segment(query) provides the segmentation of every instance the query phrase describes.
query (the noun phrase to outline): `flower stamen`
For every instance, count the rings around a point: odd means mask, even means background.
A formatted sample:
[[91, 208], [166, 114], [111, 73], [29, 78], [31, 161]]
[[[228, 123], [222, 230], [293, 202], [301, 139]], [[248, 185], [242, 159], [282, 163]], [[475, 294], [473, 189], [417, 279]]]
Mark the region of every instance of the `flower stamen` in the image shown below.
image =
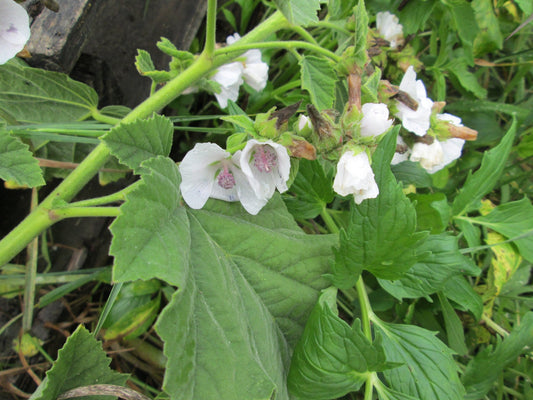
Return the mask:
[[254, 165], [260, 172], [264, 172], [269, 173], [278, 165], [276, 151], [272, 147], [267, 145], [258, 146], [253, 156]]
[[228, 170], [227, 166], [224, 166], [224, 168], [222, 172], [217, 176], [217, 181], [218, 185], [224, 189], [232, 189], [235, 185], [235, 179], [232, 173]]

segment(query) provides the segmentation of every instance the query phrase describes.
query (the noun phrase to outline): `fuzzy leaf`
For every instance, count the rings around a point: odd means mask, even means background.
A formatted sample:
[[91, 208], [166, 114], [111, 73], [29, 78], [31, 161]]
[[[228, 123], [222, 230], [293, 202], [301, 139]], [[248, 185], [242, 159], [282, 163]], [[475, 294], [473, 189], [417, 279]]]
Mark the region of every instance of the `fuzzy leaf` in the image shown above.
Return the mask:
[[288, 21], [293, 24], [305, 26], [311, 23], [318, 21], [317, 11], [320, 9], [320, 0], [274, 0], [277, 7], [283, 14]]
[[37, 161], [29, 150], [29, 146], [23, 143], [19, 140], [0, 128], [0, 178], [6, 181], [13, 181], [18, 185], [23, 186], [34, 187], [44, 185], [43, 173]]
[[159, 115], [155, 115], [151, 118], [142, 120], [140, 119], [130, 123], [124, 124], [120, 124], [110, 130], [102, 139], [109, 148], [112, 154], [118, 158], [121, 163], [132, 169], [138, 174], [141, 170], [140, 164], [149, 158], [161, 155], [168, 156], [172, 143], [172, 136], [174, 131], [172, 122], [167, 118]]
[[464, 276], [457, 275], [450, 278], [445, 284], [442, 290], [445, 296], [459, 305], [465, 310], [470, 311], [478, 321], [480, 319], [483, 311], [483, 301], [480, 295], [473, 289], [471, 284], [468, 282]]
[[380, 279], [398, 279], [417, 262], [417, 249], [427, 235], [425, 232], [416, 232], [416, 212], [414, 207], [402, 191], [401, 185], [397, 183], [390, 169], [390, 163], [396, 147], [396, 137], [399, 127], [384, 137], [373, 156], [374, 163], [372, 165], [380, 193], [376, 199], [367, 199], [359, 205], [352, 204], [350, 222], [345, 235], [341, 235], [340, 242], [340, 248], [337, 254], [333, 279], [338, 288], [345, 288], [353, 286], [357, 280], [362, 270], [367, 270]]
[[326, 173], [320, 162], [316, 160], [312, 161], [301, 159], [299, 169], [296, 178], [291, 186], [291, 192], [295, 195], [291, 196], [285, 196], [284, 199], [292, 215], [296, 218], [308, 219], [317, 217], [323, 210], [325, 206], [333, 200], [334, 194], [332, 187], [333, 177]]
[[180, 179], [178, 169], [172, 160], [158, 157], [142, 164], [146, 170], [137, 189], [129, 194], [119, 216], [111, 227], [114, 237], [110, 251], [115, 257], [114, 280], [119, 282], [143, 279], [159, 278], [178, 288], [157, 322], [156, 330], [165, 342], [164, 352], [168, 360], [164, 387], [173, 399], [240, 399], [247, 398], [268, 399], [275, 394], [276, 399], [288, 399], [285, 380], [291, 348], [302, 333], [303, 327], [319, 293], [328, 284], [322, 275], [327, 271], [336, 237], [328, 235], [306, 235], [301, 231], [285, 208], [279, 196], [275, 196], [256, 217], [247, 214], [240, 204], [210, 200], [202, 210], [192, 210], [182, 205], [179, 190]]
[[[118, 373], [109, 368], [111, 359], [107, 357], [100, 342], [95, 339], [81, 324], [67, 340], [63, 348], [59, 350], [58, 357], [52, 368], [47, 372], [46, 377], [32, 396], [30, 400], [56, 400], [60, 394], [78, 387], [96, 384], [109, 384], [122, 386], [126, 383], [127, 375]], [[103, 398], [99, 396], [87, 396], [80, 399], [87, 400], [98, 400]], [[109, 399], [114, 397], [104, 397]]]
[[432, 235], [419, 247], [419, 253], [426, 254], [418, 262], [399, 279], [394, 281], [379, 279], [380, 285], [388, 292], [400, 300], [404, 298], [411, 298], [426, 297], [442, 289], [442, 288], [451, 277], [464, 274], [477, 275], [480, 273], [480, 269], [474, 264], [472, 260], [464, 256], [458, 251], [457, 238], [447, 234], [440, 235]]
[[480, 168], [473, 174], [469, 175], [464, 185], [455, 199], [453, 203], [452, 210], [453, 215], [461, 215], [476, 207], [476, 204], [488, 193], [493, 189], [502, 173], [514, 139], [517, 124], [515, 119], [500, 144], [485, 153]]
[[355, 52], [354, 56], [356, 65], [362, 70], [363, 70], [368, 61], [367, 47], [368, 23], [368, 15], [366, 11], [365, 4], [364, 0], [359, 0], [358, 5], [354, 8], [355, 30]]
[[66, 122], [79, 120], [97, 108], [98, 97], [94, 89], [80, 82], [75, 81], [62, 73], [10, 64], [0, 65], [0, 120], [5, 119], [10, 124], [14, 126], [17, 122], [21, 124], [51, 122]]
[[424, 400], [462, 400], [465, 391], [458, 377], [457, 366], [452, 356], [453, 352], [434, 336], [435, 334], [422, 328], [410, 325], [401, 325], [385, 323], [381, 321], [375, 321], [376, 330], [382, 335], [382, 343], [385, 353], [388, 362], [404, 363], [400, 367], [384, 371], [383, 373], [391, 388], [399, 392]]
[[462, 379], [467, 391], [466, 400], [474, 400], [482, 398], [492, 387], [504, 369], [529, 347], [533, 346], [533, 312], [529, 312], [524, 315], [519, 326], [515, 326], [511, 334], [502, 341], [499, 341], [495, 348], [488, 347], [476, 355], [468, 364]]
[[310, 94], [311, 102], [315, 105], [318, 110], [322, 110], [332, 108], [335, 97], [335, 92], [336, 74], [332, 66], [328, 60], [314, 56], [304, 56], [300, 62], [302, 81], [302, 88], [307, 90]]
[[352, 328], [337, 315], [336, 298], [337, 289], [329, 288], [322, 292], [318, 302], [311, 314], [307, 323], [303, 334], [295, 349], [292, 359], [288, 379], [289, 390], [294, 396], [311, 400], [327, 400], [343, 396], [350, 392], [359, 390], [372, 371], [381, 371], [387, 368], [383, 351], [381, 347], [379, 337], [373, 344], [363, 335], [358, 319]]

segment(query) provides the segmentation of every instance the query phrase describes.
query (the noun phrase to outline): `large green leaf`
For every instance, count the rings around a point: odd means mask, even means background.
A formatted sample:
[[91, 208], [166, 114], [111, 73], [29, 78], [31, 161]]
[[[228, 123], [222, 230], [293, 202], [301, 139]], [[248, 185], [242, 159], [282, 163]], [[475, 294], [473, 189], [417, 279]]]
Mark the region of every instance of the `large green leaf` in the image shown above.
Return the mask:
[[355, 64], [362, 70], [363, 70], [368, 61], [367, 45], [368, 27], [368, 15], [366, 11], [365, 4], [364, 0], [359, 0], [358, 5], [354, 7], [355, 33], [355, 54], [354, 52]]
[[312, 161], [300, 159], [298, 173], [292, 185], [290, 190], [293, 195], [284, 197], [286, 203], [292, 215], [296, 218], [308, 219], [317, 217], [334, 198], [334, 193], [332, 187], [333, 176], [325, 171], [321, 163], [317, 160]]
[[359, 205], [352, 204], [350, 223], [345, 233], [340, 235], [340, 248], [336, 255], [333, 278], [335, 285], [340, 288], [345, 288], [353, 286], [357, 280], [362, 270], [368, 270], [377, 277], [383, 279], [398, 279], [417, 262], [419, 244], [428, 236], [425, 232], [416, 232], [416, 209], [402, 191], [401, 185], [397, 183], [390, 169], [390, 163], [396, 147], [396, 137], [399, 127], [384, 137], [373, 156], [374, 162], [372, 166], [380, 193], [376, 199], [367, 199]]
[[148, 119], [140, 119], [131, 123], [123, 124], [119, 124], [102, 137], [103, 140], [110, 149], [112, 154], [116, 156], [121, 163], [133, 169], [136, 173], [140, 173], [140, 164], [147, 159], [161, 155], [168, 156], [172, 145], [173, 123], [167, 118], [159, 115], [155, 115]]
[[97, 108], [98, 97], [95, 91], [87, 85], [73, 80], [63, 73], [55, 72], [9, 64], [0, 65], [0, 120], [5, 119], [9, 124], [24, 123], [62, 122], [76, 121], [87, 115], [93, 110]]
[[380, 345], [379, 339], [372, 343], [363, 335], [358, 319], [352, 328], [337, 315], [336, 298], [337, 289], [329, 288], [324, 290], [310, 316], [303, 334], [294, 351], [288, 378], [288, 386], [292, 394], [299, 398], [313, 400], [326, 400], [340, 397], [350, 392], [358, 390], [367, 379], [373, 371], [381, 371], [387, 368], [383, 351]]
[[42, 171], [37, 161], [29, 150], [29, 146], [12, 136], [4, 130], [0, 128], [0, 178], [7, 181], [10, 180], [19, 185], [25, 185], [29, 187], [41, 186], [45, 184]]
[[304, 26], [318, 21], [317, 11], [320, 7], [320, 0], [274, 0], [275, 4], [291, 24], [302, 25]]
[[509, 336], [502, 341], [498, 343], [495, 349], [488, 347], [476, 355], [468, 364], [462, 379], [467, 391], [465, 399], [472, 400], [483, 398], [497, 380], [502, 371], [529, 347], [533, 346], [533, 312], [529, 312], [524, 315], [521, 321], [520, 325], [515, 327]]
[[472, 260], [464, 256], [459, 252], [456, 237], [446, 234], [429, 236], [427, 241], [420, 246], [419, 252], [425, 254], [420, 260], [399, 279], [394, 281], [379, 279], [380, 285], [388, 292], [400, 300], [404, 298], [411, 298], [426, 297], [442, 289], [448, 280], [453, 276], [466, 274], [477, 275], [480, 273], [480, 269], [474, 264]]
[[302, 81], [302, 88], [307, 90], [309, 92], [312, 103], [320, 110], [332, 108], [335, 97], [335, 92], [336, 74], [331, 64], [327, 59], [314, 56], [304, 56], [300, 62]]
[[477, 203], [488, 193], [493, 189], [502, 173], [514, 139], [517, 124], [515, 119], [511, 126], [502, 140], [499, 145], [488, 151], [484, 154], [481, 166], [475, 173], [469, 175], [464, 185], [455, 199], [453, 203], [452, 210], [453, 215], [460, 215], [476, 207]]
[[168, 362], [164, 386], [173, 399], [241, 399], [245, 398], [270, 399], [273, 394], [279, 399], [288, 399], [285, 381], [290, 350], [300, 335], [319, 293], [328, 283], [323, 277], [331, 260], [331, 248], [336, 242], [336, 236], [305, 235], [298, 227], [284, 206], [280, 196], [275, 196], [257, 216], [248, 215], [240, 204], [210, 200], [202, 210], [191, 210], [182, 205], [179, 191], [180, 177], [175, 162], [159, 156], [144, 163], [147, 173], [143, 173], [141, 183], [128, 197], [111, 229], [114, 236], [110, 252], [115, 256], [114, 280], [119, 282], [143, 279], [159, 278], [179, 288], [157, 322], [157, 331], [165, 342], [165, 352]]
[[464, 276], [455, 275], [446, 282], [442, 290], [445, 296], [456, 303], [464, 309], [470, 311], [478, 321], [480, 319], [483, 311], [483, 301], [480, 295], [474, 291], [472, 285], [468, 282]]
[[514, 239], [512, 243], [515, 243], [523, 257], [533, 263], [533, 206], [528, 198], [525, 197], [521, 200], [503, 204], [495, 208], [488, 215], [472, 218], [468, 218], [468, 221], [485, 226], [505, 236], [509, 239]]
[[[111, 359], [107, 357], [100, 344], [81, 324], [68, 339], [62, 349], [58, 352], [58, 357], [52, 368], [47, 372], [46, 377], [32, 396], [30, 400], [56, 400], [59, 395], [69, 390], [84, 386], [99, 384], [124, 385], [128, 375], [117, 373], [109, 368]], [[103, 397], [88, 396], [81, 399], [88, 400], [97, 400]]]
[[430, 400], [462, 400], [465, 391], [458, 377], [457, 366], [452, 356], [453, 352], [439, 340], [435, 336], [435, 334], [422, 328], [410, 325], [401, 325], [385, 323], [376, 319], [374, 321], [377, 332], [381, 333], [383, 339], [382, 343], [387, 361], [391, 362], [404, 363], [399, 367], [384, 371], [384, 375], [392, 389], [419, 399]]

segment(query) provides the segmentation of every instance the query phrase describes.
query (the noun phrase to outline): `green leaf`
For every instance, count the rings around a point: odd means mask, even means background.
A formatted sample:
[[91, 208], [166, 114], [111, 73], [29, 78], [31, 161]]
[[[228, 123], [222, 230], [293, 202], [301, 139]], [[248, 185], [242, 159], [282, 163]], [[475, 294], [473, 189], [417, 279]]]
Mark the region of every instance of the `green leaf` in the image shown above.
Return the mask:
[[283, 14], [288, 21], [293, 24], [305, 26], [311, 23], [318, 22], [317, 12], [320, 7], [320, 0], [274, 0], [277, 7]]
[[454, 58], [445, 66], [455, 77], [459, 82], [462, 87], [473, 94], [479, 99], [486, 98], [487, 94], [487, 90], [479, 84], [478, 80], [474, 74], [469, 71], [466, 61], [465, 55], [463, 49], [461, 49], [454, 52]]
[[399, 14], [400, 21], [403, 26], [403, 31], [405, 35], [416, 33], [423, 30], [429, 17], [433, 11], [433, 9], [438, 2], [437, 0], [426, 0], [428, 1], [407, 2], [405, 6]]
[[333, 199], [335, 195], [332, 188], [333, 176], [325, 171], [320, 162], [317, 160], [312, 161], [301, 159], [298, 173], [290, 189], [292, 196], [284, 196], [284, 199], [291, 214], [297, 219], [311, 219], [317, 217]]
[[519, 326], [515, 326], [510, 335], [506, 337], [503, 341], [499, 341], [494, 350], [489, 346], [475, 356], [468, 364], [462, 379], [467, 391], [465, 399], [472, 400], [483, 398], [491, 388], [505, 368], [514, 361], [529, 347], [533, 346], [533, 312], [527, 312], [522, 319]]
[[314, 56], [305, 56], [300, 60], [301, 72], [301, 80], [302, 88], [307, 90], [310, 94], [311, 102], [315, 105], [318, 110], [322, 110], [332, 108], [335, 97], [335, 92], [336, 74], [333, 67], [327, 59], [321, 58]]
[[529, 117], [532, 113], [531, 108], [519, 106], [518, 105], [487, 101], [478, 101], [460, 100], [446, 106], [446, 110], [453, 112], [478, 112], [503, 113], [509, 115], [515, 115], [519, 120], [523, 120]]
[[356, 65], [362, 70], [363, 70], [368, 61], [368, 56], [367, 51], [368, 47], [367, 43], [368, 27], [368, 15], [366, 11], [365, 4], [364, 0], [359, 0], [358, 5], [354, 8], [355, 30], [355, 52], [354, 56]]
[[364, 200], [360, 205], [352, 204], [350, 222], [345, 235], [340, 236], [340, 248], [336, 255], [333, 279], [338, 288], [345, 288], [353, 286], [357, 280], [362, 270], [368, 270], [377, 277], [383, 279], [398, 279], [417, 262], [417, 248], [428, 234], [424, 232], [416, 232], [416, 212], [414, 206], [403, 193], [401, 185], [397, 183], [390, 169], [390, 163], [396, 147], [396, 137], [399, 126], [383, 138], [372, 158], [374, 162], [372, 166], [380, 192], [377, 198]]
[[174, 130], [172, 122], [167, 118], [159, 115], [155, 115], [149, 119], [137, 120], [131, 123], [121, 123], [110, 130], [102, 139], [109, 148], [112, 154], [117, 157], [120, 162], [132, 169], [138, 174], [141, 170], [141, 163], [149, 158], [161, 155], [166, 157], [170, 152], [172, 142], [172, 138]]
[[487, 227], [505, 236], [509, 239], [513, 239], [513, 243], [517, 246], [522, 256], [529, 261], [533, 263], [533, 206], [528, 198], [524, 197], [522, 200], [506, 203], [496, 207], [488, 215], [472, 218], [468, 218], [468, 221]]
[[167, 71], [156, 70], [150, 55], [147, 51], [138, 48], [138, 53], [135, 59], [135, 65], [138, 71], [142, 76], [146, 76], [150, 78], [157, 83], [162, 83], [167, 81], [171, 79], [173, 75]]
[[[127, 375], [118, 373], [109, 368], [110, 361], [101, 345], [81, 324], [67, 340], [63, 348], [59, 350], [58, 357], [52, 368], [47, 372], [46, 377], [32, 396], [30, 400], [56, 400], [60, 394], [78, 387], [96, 384], [109, 384], [122, 386], [126, 383]], [[80, 399], [97, 400], [103, 398], [99, 396], [87, 396]]]
[[432, 194], [413, 194], [408, 196], [415, 204], [417, 215], [417, 224], [419, 230], [428, 230], [433, 234], [437, 234], [444, 231], [447, 227], [451, 216], [451, 211], [446, 197], [444, 193], [436, 193]]
[[160, 40], [156, 44], [157, 48], [166, 54], [180, 60], [185, 61], [191, 61], [194, 59], [194, 55], [188, 51], [178, 50], [174, 44], [168, 39], [162, 36]]
[[439, 340], [435, 337], [434, 333], [416, 326], [391, 324], [374, 319], [376, 329], [382, 336], [382, 344], [388, 362], [403, 363], [400, 367], [384, 371], [384, 375], [392, 389], [419, 399], [430, 400], [462, 400], [465, 392], [457, 373], [457, 366], [452, 356], [453, 352]]
[[479, 30], [476, 21], [474, 11], [471, 4], [465, 0], [446, 0], [444, 2], [448, 7], [451, 12], [456, 29], [463, 45], [465, 61], [470, 65], [474, 64], [473, 54], [472, 50], [474, 41]]
[[29, 146], [12, 136], [7, 132], [0, 128], [0, 178], [6, 181], [13, 181], [18, 185], [22, 186], [35, 187], [44, 185], [43, 173], [37, 161], [29, 150]]
[[483, 301], [480, 295], [474, 291], [471, 284], [466, 279], [464, 276], [457, 275], [450, 278], [445, 284], [442, 290], [445, 296], [459, 305], [465, 310], [470, 311], [478, 321], [480, 319], [483, 311]]
[[494, 11], [491, 0], [473, 0], [471, 4], [476, 16], [476, 21], [480, 29], [474, 42], [474, 54], [479, 57], [493, 51], [500, 50], [503, 48], [503, 36], [500, 30], [500, 25]]
[[405, 161], [398, 164], [391, 166], [392, 171], [397, 180], [402, 182], [405, 185], [413, 184], [419, 188], [430, 187], [432, 186], [432, 178], [424, 168], [417, 162]]
[[291, 394], [297, 397], [312, 400], [326, 400], [340, 397], [350, 392], [359, 390], [372, 371], [381, 371], [387, 368], [383, 351], [381, 347], [379, 337], [373, 344], [366, 338], [361, 329], [359, 320], [351, 327], [337, 315], [336, 298], [337, 289], [329, 288], [323, 291], [307, 322], [304, 332], [294, 351], [288, 377], [288, 386]]
[[6, 113], [12, 121], [7, 121], [11, 124], [21, 123], [64, 122], [75, 121], [84, 117], [97, 108], [98, 96], [92, 88], [80, 82], [74, 81], [64, 74], [55, 72], [9, 64], [0, 65], [0, 122]]
[[461, 215], [469, 211], [488, 193], [494, 188], [504, 169], [515, 135], [517, 122], [515, 118], [511, 126], [502, 140], [499, 145], [486, 152], [485, 153], [480, 168], [473, 174], [469, 174], [465, 183], [453, 202], [452, 211], [453, 215]]
[[468, 349], [466, 346], [463, 326], [461, 321], [453, 308], [445, 296], [439, 291], [438, 296], [445, 324], [447, 338], [449, 347], [454, 350], [458, 354], [463, 356], [468, 353]]
[[173, 399], [222, 399], [265, 398], [288, 399], [285, 381], [291, 348], [300, 336], [308, 316], [318, 297], [319, 291], [328, 285], [323, 277], [331, 260], [331, 249], [337, 238], [331, 235], [307, 235], [302, 232], [284, 206], [279, 195], [274, 197], [257, 216], [248, 215], [240, 204], [211, 200], [200, 211], [183, 207], [179, 192], [180, 178], [178, 168], [172, 160], [160, 156], [142, 164], [146, 170], [138, 187], [128, 195], [120, 215], [110, 227], [114, 236], [110, 252], [115, 256], [114, 281], [119, 282], [143, 279], [159, 278], [179, 288], [157, 321], [156, 328], [165, 345], [164, 351], [168, 361], [164, 387]]
[[418, 254], [425, 254], [421, 259], [398, 280], [392, 281], [381, 279], [378, 280], [381, 286], [392, 295], [400, 300], [404, 298], [412, 298], [425, 297], [430, 300], [428, 296], [442, 289], [448, 280], [454, 276], [466, 273], [473, 275], [479, 275], [480, 269], [474, 264], [472, 260], [464, 256], [459, 252], [456, 237], [446, 234], [432, 235], [418, 248]]

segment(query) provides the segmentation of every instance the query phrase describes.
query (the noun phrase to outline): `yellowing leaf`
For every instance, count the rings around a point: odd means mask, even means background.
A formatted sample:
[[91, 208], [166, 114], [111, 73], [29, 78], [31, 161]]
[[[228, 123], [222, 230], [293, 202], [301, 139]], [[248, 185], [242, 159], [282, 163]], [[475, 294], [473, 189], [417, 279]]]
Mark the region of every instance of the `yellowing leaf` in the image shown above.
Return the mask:
[[[516, 252], [511, 243], [505, 243], [492, 247], [492, 249], [494, 256], [491, 263], [491, 268], [489, 274], [491, 284], [496, 288], [496, 295], [499, 294], [504, 284], [512, 278], [522, 261], [522, 257]], [[490, 232], [486, 240], [487, 244], [494, 244], [505, 241], [505, 238], [501, 235], [495, 232]]]

